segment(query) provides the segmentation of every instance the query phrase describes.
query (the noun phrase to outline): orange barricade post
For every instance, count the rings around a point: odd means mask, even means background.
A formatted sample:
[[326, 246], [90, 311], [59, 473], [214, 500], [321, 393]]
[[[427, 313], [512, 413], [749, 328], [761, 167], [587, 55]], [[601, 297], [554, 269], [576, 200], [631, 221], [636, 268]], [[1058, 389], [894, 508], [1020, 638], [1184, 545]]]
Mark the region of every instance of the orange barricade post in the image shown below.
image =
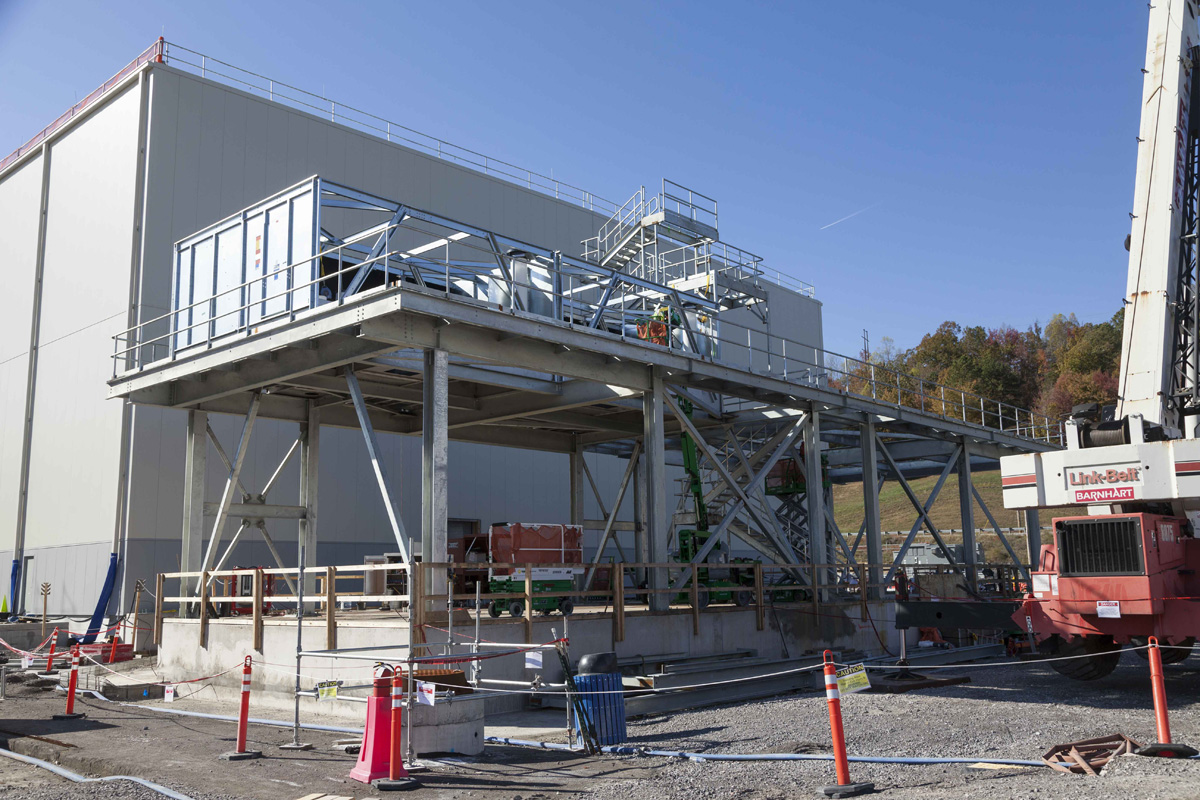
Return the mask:
[[50, 648], [48, 652], [46, 668], [42, 675], [53, 675], [57, 674], [57, 671], [53, 669], [53, 663], [58, 629], [56, 628], [53, 633], [50, 643]]
[[390, 667], [380, 665], [375, 669], [372, 694], [368, 699], [366, 721], [363, 742], [356, 765], [348, 775], [351, 779], [364, 783], [369, 783], [389, 775], [390, 752], [390, 688], [395, 671]]
[[832, 651], [826, 650], [824, 654], [824, 675], [832, 736], [837, 785], [820, 787], [820, 791], [827, 796], [837, 798], [850, 797], [874, 791], [874, 785], [869, 783], [851, 783], [841, 714], [840, 697]]
[[1162, 660], [1157, 638], [1153, 636], [1148, 638], [1149, 645], [1148, 654], [1151, 676], [1152, 694], [1156, 719], [1156, 725], [1158, 741], [1134, 751], [1137, 755], [1188, 758], [1198, 755], [1198, 751], [1192, 747], [1172, 743], [1168, 716]]
[[403, 791], [420, 787], [419, 782], [410, 777], [404, 765], [402, 756], [403, 706], [404, 697], [403, 677], [399, 669], [394, 672], [391, 689], [390, 730], [390, 755], [387, 778], [376, 779], [371, 782], [373, 787], [380, 791]]
[[252, 751], [247, 749], [247, 734], [251, 678], [252, 674], [252, 656], [246, 656], [244, 662], [236, 745], [235, 751], [223, 754], [218, 758], [222, 760], [235, 761], [253, 759], [261, 757], [261, 751]]
[[111, 664], [116, 662], [117, 648], [121, 638], [115, 632], [112, 637], [108, 662]]
[[72, 646], [69, 678], [67, 692], [66, 708], [64, 713], [51, 715], [53, 720], [70, 720], [83, 718], [87, 714], [74, 712], [75, 697], [78, 681], [79, 653], [79, 646], [76, 644]]

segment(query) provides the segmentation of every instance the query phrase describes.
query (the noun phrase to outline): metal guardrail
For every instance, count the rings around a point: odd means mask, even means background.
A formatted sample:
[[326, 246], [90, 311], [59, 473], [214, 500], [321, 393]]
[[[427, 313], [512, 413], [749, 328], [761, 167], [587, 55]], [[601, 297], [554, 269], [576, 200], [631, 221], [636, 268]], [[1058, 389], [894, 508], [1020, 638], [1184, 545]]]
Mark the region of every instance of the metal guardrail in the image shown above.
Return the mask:
[[[357, 295], [383, 291], [417, 291], [436, 294], [457, 302], [496, 309], [487, 287], [497, 285], [509, 299], [499, 310], [541, 319], [550, 318], [518, 306], [513, 299], [522, 291], [543, 296], [558, 322], [651, 347], [658, 347], [800, 385], [838, 392], [935, 417], [975, 425], [1024, 438], [1062, 444], [1063, 424], [1044, 415], [867, 361], [829, 351], [755, 327], [743, 325], [686, 303], [683, 298], [702, 299], [643, 281], [637, 277], [557, 254], [532, 255], [542, 282], [495, 275], [496, 248], [478, 231], [455, 239], [454, 247], [482, 254], [478, 263], [451, 258], [445, 229], [434, 233], [410, 223], [376, 227], [315, 254], [114, 335], [113, 377], [140, 370], [164, 358], [176, 358], [175, 336], [203, 328], [206, 334], [195, 340], [212, 347], [217, 321], [235, 314], [241, 320], [251, 306], [263, 306], [274, 298], [283, 299], [286, 310], [269, 321], [234, 326], [243, 337], [304, 316], [328, 311], [331, 304], [341, 305], [347, 297], [342, 291], [355, 272], [372, 263], [388, 270], [388, 284]], [[390, 248], [370, 259], [352, 258], [356, 246], [362, 249], [375, 236], [390, 241], [399, 229], [428, 238], [446, 255], [441, 260], [428, 249], [420, 257], [411, 254], [422, 247]], [[312, 287], [333, 284], [340, 290], [330, 302], [311, 308], [294, 308], [292, 299]], [[296, 280], [303, 264], [335, 262], [339, 269], [310, 280]], [[665, 308], [668, 312], [656, 330], [639, 304]], [[743, 399], [727, 402], [727, 411], [747, 410], [764, 404]], [[282, 290], [270, 295], [265, 288], [272, 276], [287, 275]], [[203, 305], [197, 321], [180, 326], [178, 319]], [[251, 301], [244, 300], [252, 286], [256, 293]]]

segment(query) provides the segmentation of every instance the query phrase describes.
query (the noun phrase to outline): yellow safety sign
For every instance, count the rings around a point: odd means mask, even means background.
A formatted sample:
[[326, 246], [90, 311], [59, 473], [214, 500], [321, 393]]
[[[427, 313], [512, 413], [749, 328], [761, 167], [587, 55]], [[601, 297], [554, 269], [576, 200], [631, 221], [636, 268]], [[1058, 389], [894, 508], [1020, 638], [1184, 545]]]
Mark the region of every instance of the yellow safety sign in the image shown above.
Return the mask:
[[836, 675], [839, 693], [843, 695], [868, 690], [871, 686], [867, 672], [863, 663], [837, 670]]

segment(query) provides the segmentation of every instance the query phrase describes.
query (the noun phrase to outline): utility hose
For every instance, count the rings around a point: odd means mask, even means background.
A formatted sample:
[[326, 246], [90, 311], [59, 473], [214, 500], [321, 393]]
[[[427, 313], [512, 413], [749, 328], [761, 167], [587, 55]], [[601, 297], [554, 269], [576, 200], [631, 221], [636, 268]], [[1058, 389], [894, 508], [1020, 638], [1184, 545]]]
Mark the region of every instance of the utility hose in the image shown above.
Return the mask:
[[[682, 758], [709, 761], [829, 761], [834, 759], [833, 754], [716, 754], [658, 750], [627, 746], [602, 746], [601, 752], [617, 755], [637, 755]], [[924, 765], [965, 763], [970, 764], [979, 763], [1010, 766], [1046, 767], [1045, 763], [1040, 761], [1009, 759], [895, 757], [867, 756], [848, 756], [848, 761], [862, 763]], [[559, 743], [531, 741], [501, 737], [485, 737], [485, 742], [499, 744], [578, 752], [568, 745]]]
[[109, 776], [98, 778], [87, 778], [62, 767], [40, 759], [6, 750], [0, 748], [0, 755], [45, 769], [59, 776], [76, 783], [102, 782], [113, 781], [130, 781], [136, 783], [175, 800], [193, 800], [190, 797], [149, 781], [131, 776]]

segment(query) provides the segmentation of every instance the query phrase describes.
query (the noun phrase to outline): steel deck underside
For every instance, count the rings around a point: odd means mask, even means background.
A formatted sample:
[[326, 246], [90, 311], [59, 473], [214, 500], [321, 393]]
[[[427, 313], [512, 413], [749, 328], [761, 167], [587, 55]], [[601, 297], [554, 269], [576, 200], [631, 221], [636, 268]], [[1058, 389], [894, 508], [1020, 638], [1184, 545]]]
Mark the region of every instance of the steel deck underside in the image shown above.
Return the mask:
[[[934, 439], [968, 437], [978, 444], [975, 453], [991, 458], [1015, 452], [1042, 452], [1058, 448], [1051, 444], [814, 385], [801, 384], [672, 351], [659, 346], [518, 311], [501, 311], [477, 302], [446, 298], [441, 292], [405, 286], [377, 290], [310, 311], [277, 328], [125, 373], [110, 381], [109, 396], [142, 404], [244, 415], [253, 391], [263, 391], [260, 417], [293, 421], [306, 420], [305, 400], [323, 398], [322, 425], [358, 428], [341, 373], [349, 367], [364, 381], [364, 392], [372, 400], [372, 420], [379, 431], [413, 435], [421, 433], [419, 356], [409, 371], [394, 361], [380, 364], [379, 359], [411, 349], [440, 348], [452, 354], [450, 438], [569, 453], [577, 434], [585, 447], [631, 439], [641, 434], [639, 393], [649, 388], [653, 369], [672, 385], [733, 400], [720, 417], [697, 420], [701, 427], [757, 416], [765, 423], [778, 418], [780, 425], [813, 408], [849, 425], [872, 420], [887, 429]], [[531, 371], [540, 377], [504, 372], [494, 367]]]

